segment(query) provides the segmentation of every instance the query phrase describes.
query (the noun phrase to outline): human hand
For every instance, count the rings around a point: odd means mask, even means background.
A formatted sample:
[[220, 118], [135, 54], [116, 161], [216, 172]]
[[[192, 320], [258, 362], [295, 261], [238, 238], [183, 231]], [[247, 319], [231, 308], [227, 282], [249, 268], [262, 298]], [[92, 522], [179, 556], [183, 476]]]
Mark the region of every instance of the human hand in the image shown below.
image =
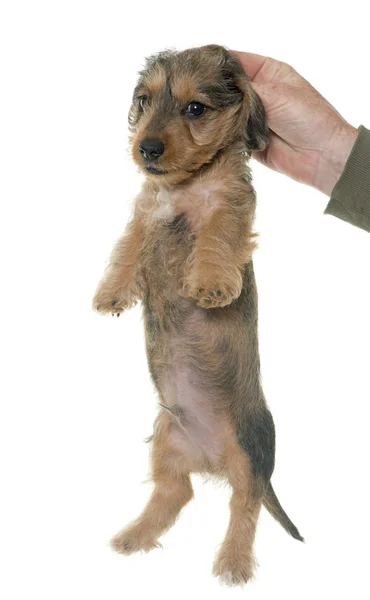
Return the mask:
[[265, 105], [270, 133], [270, 145], [263, 151], [252, 155], [265, 165], [298, 181], [312, 186], [329, 196], [342, 173], [357, 136], [357, 129], [351, 126], [328, 101], [288, 64], [266, 57], [255, 54], [240, 52], [234, 52], [249, 77], [253, 86]]

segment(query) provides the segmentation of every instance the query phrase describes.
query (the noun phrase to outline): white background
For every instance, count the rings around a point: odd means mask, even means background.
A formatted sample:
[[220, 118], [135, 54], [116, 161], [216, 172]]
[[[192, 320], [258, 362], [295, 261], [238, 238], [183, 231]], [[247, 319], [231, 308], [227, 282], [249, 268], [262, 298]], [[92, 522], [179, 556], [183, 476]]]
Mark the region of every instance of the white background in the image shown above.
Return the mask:
[[129, 218], [130, 201], [141, 183], [128, 155], [126, 117], [136, 76], [145, 56], [164, 48], [216, 43], [273, 56], [289, 62], [319, 89], [353, 125], [369, 124], [368, 22], [363, 1], [340, 2], [216, 2], [6, 1], [0, 11], [1, 277], [1, 512], [1, 597], [8, 600], [28, 598], [110, 600], [160, 596], [165, 599], [247, 597], [255, 599], [369, 598], [368, 543], [370, 532], [368, 473], [368, 432], [370, 316], [370, 235], [323, 213], [327, 198], [253, 162], [254, 179], [259, 198], [257, 228], [261, 235], [255, 259], [260, 298], [260, 332], [264, 387], [276, 422], [278, 446], [274, 485], [282, 503], [307, 540], [305, 546], [293, 540], [263, 511], [255, 546], [260, 567], [255, 581], [244, 590], [223, 588], [211, 576], [212, 557], [223, 537], [228, 519], [228, 489], [194, 479], [196, 498], [183, 512], [177, 525], [163, 538], [163, 551], [127, 558], [114, 554], [107, 545], [112, 534], [137, 515], [148, 496], [148, 447], [142, 440], [150, 434], [157, 401], [147, 371], [139, 306], [119, 319], [102, 318], [91, 311], [91, 300], [113, 244]]

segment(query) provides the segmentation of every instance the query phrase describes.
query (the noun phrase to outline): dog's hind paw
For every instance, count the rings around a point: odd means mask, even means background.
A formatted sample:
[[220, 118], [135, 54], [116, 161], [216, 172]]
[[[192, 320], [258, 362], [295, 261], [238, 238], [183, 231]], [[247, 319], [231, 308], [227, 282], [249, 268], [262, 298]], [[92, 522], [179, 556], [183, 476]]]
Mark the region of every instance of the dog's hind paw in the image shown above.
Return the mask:
[[221, 552], [215, 561], [213, 568], [213, 575], [216, 576], [221, 584], [229, 586], [242, 586], [248, 582], [252, 577], [253, 579], [254, 561], [249, 558], [236, 555], [232, 553], [229, 554]]

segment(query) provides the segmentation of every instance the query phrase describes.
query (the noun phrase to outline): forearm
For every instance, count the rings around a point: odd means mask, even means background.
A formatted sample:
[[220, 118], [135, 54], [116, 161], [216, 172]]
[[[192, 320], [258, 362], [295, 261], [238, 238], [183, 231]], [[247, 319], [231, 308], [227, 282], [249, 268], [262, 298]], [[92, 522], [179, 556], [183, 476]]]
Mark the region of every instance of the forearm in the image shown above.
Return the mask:
[[99, 285], [93, 301], [94, 308], [100, 312], [110, 312], [118, 314], [124, 310], [136, 304], [142, 297], [145, 292], [145, 286], [140, 263], [141, 252], [144, 239], [144, 225], [140, 215], [136, 215], [126, 228], [125, 234], [117, 243], [112, 253], [110, 261], [102, 280]]
[[358, 134], [358, 130], [347, 123], [343, 121], [334, 131], [333, 135], [323, 143], [323, 147], [318, 154], [318, 161], [315, 180], [314, 187], [328, 196], [331, 196], [332, 191], [342, 175], [344, 168], [350, 155]]
[[203, 264], [216, 264], [220, 265], [226, 262], [233, 262], [237, 267], [241, 268], [250, 260], [256, 245], [255, 240], [256, 236], [252, 231], [252, 227], [254, 215], [251, 211], [247, 211], [244, 206], [227, 209], [221, 209], [214, 214], [209, 224], [201, 233], [196, 243], [194, 253], [194, 260]]
[[121, 279], [129, 280], [133, 279], [136, 273], [140, 271], [140, 257], [144, 234], [144, 228], [142, 220], [139, 216], [135, 216], [133, 220], [128, 225], [124, 235], [117, 243], [113, 250], [108, 268], [108, 272], [119, 284]]
[[200, 235], [188, 263], [188, 271], [184, 284], [184, 295], [194, 298], [199, 306], [206, 308], [213, 308], [226, 306], [240, 296], [243, 280], [242, 276], [244, 265], [250, 261], [255, 245], [255, 237], [251, 230], [251, 221], [247, 215], [241, 215], [236, 212], [220, 210], [214, 215], [209, 224]]

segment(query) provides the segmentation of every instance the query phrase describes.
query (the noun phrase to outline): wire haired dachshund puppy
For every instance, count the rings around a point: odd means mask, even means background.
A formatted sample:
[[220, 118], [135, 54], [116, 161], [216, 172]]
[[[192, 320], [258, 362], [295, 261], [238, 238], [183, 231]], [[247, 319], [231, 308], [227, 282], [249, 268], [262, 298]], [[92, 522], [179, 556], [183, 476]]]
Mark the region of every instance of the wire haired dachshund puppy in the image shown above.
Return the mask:
[[160, 547], [159, 539], [175, 522], [181, 510], [193, 497], [190, 473], [210, 474], [227, 481], [232, 488], [229, 529], [214, 562], [213, 573], [228, 585], [243, 584], [253, 576], [254, 566], [253, 546], [257, 521], [262, 504], [295, 539], [303, 539], [279, 503], [270, 481], [274, 469], [275, 439], [274, 425], [260, 382], [260, 364], [257, 333], [257, 297], [252, 257], [256, 244], [253, 228], [256, 199], [247, 162], [251, 152], [263, 150], [268, 144], [268, 129], [264, 108], [236, 57], [221, 46], [211, 45], [179, 52], [167, 51], [149, 58], [136, 86], [129, 115], [130, 137], [133, 158], [146, 178], [135, 204], [132, 219], [115, 247], [93, 303], [97, 312], [119, 314], [142, 300], [144, 311], [147, 353], [150, 372], [159, 397], [159, 409], [152, 438], [152, 475], [154, 490], [142, 514], [112, 540], [112, 547], [125, 555]]

